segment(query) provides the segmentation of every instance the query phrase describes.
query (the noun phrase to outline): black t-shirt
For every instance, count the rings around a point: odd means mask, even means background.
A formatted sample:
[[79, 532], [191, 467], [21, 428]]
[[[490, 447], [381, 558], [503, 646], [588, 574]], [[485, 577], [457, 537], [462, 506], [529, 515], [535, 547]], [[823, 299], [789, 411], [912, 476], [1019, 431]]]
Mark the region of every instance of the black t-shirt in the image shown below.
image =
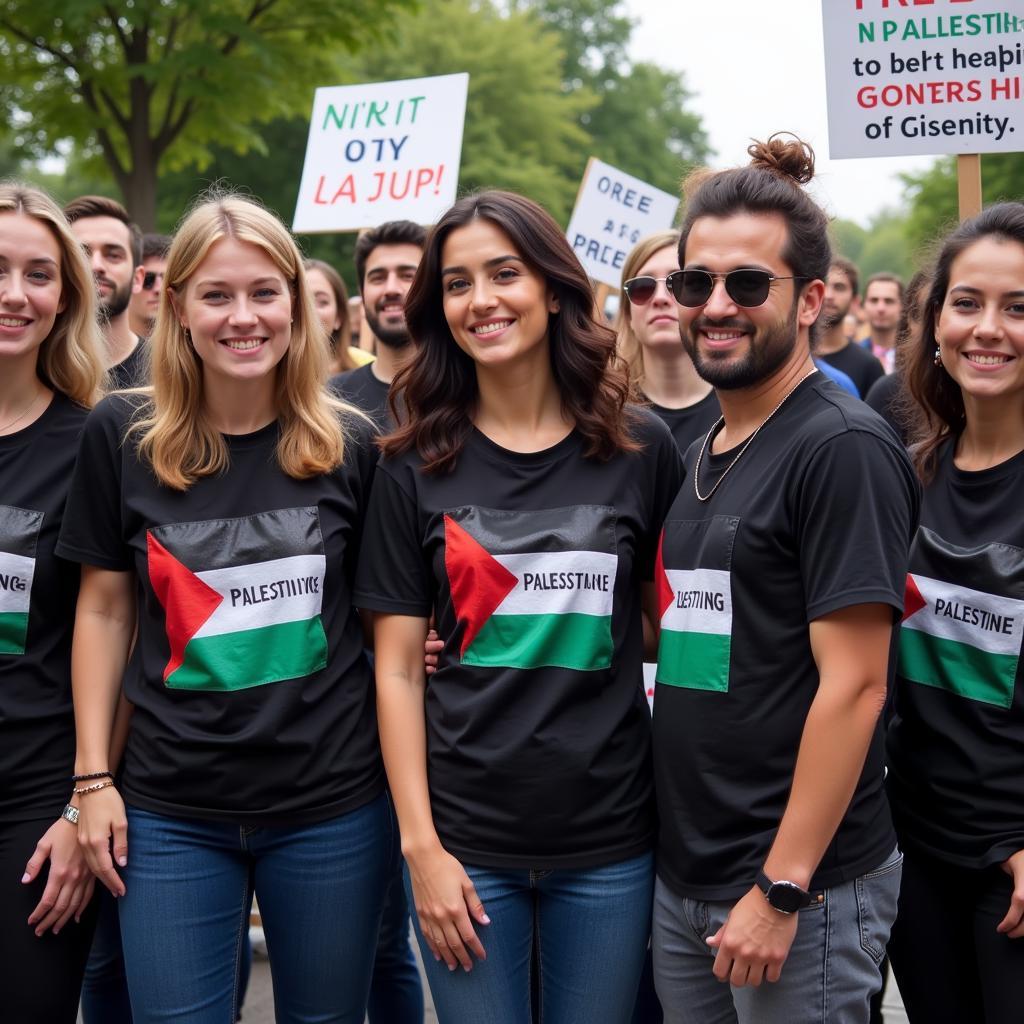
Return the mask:
[[[767, 855], [787, 803], [803, 728], [820, 681], [807, 630], [809, 622], [848, 606], [882, 602], [901, 612], [908, 548], [917, 521], [918, 489], [908, 457], [893, 435], [870, 409], [817, 373], [798, 387], [726, 474], [739, 448], [717, 455], [705, 454], [699, 470], [702, 495], [721, 481], [710, 500], [698, 501], [691, 478], [682, 488], [665, 524], [657, 582], [662, 614], [654, 714], [654, 758], [661, 832], [658, 854], [658, 875], [678, 894], [703, 900], [734, 899], [749, 890]], [[877, 866], [896, 843], [883, 789], [883, 742], [878, 726], [850, 807], [814, 875], [813, 888], [830, 886]], [[695, 443], [686, 460], [691, 467], [697, 456]]]
[[885, 377], [885, 371], [881, 363], [871, 352], [849, 341], [841, 350], [831, 353], [818, 353], [818, 357], [845, 373], [850, 377], [857, 389], [861, 398], [865, 397], [873, 384], [880, 378]]
[[647, 406], [669, 427], [680, 453], [685, 454], [692, 443], [699, 438], [703, 438], [721, 415], [721, 410], [714, 390], [695, 404], [684, 408], [674, 409], [663, 407], [652, 402]]
[[356, 603], [373, 611], [427, 617], [436, 609], [439, 633], [446, 641], [436, 673], [428, 680], [425, 704], [429, 785], [434, 824], [445, 848], [467, 863], [500, 868], [587, 867], [626, 859], [652, 847], [655, 827], [650, 761], [650, 719], [642, 682], [641, 582], [652, 577], [658, 530], [681, 481], [681, 460], [667, 428], [650, 413], [639, 409], [634, 434], [645, 446], [641, 453], [620, 453], [607, 462], [585, 458], [583, 438], [575, 431], [550, 449], [528, 454], [509, 452], [473, 430], [450, 475], [426, 475], [417, 454], [382, 460], [376, 476], [357, 579]]
[[909, 445], [910, 432], [904, 418], [900, 413], [902, 403], [904, 399], [904, 378], [898, 371], [883, 376], [874, 383], [865, 398], [866, 403], [880, 415], [898, 435], [905, 446]]
[[264, 824], [301, 824], [344, 814], [376, 796], [383, 787], [371, 675], [350, 593], [361, 524], [376, 459], [368, 423], [352, 420], [342, 468], [304, 481], [288, 477], [276, 464], [277, 423], [249, 435], [227, 437], [231, 467], [222, 475], [203, 478], [181, 493], [160, 485], [130, 440], [122, 444], [132, 407], [127, 398], [113, 395], [99, 404], [86, 424], [58, 549], [61, 556], [96, 567], [137, 573], [139, 637], [125, 676], [125, 695], [135, 706], [125, 760], [123, 788], [127, 803], [170, 816]]
[[70, 678], [70, 651], [79, 576], [78, 566], [56, 557], [55, 548], [80, 435], [88, 413], [58, 392], [36, 422], [13, 434], [0, 437], [0, 780], [0, 820], [56, 819], [71, 792], [75, 744]]
[[1024, 674], [1021, 660], [1024, 610], [1024, 452], [985, 471], [967, 472], [955, 467], [953, 442], [942, 449], [936, 475], [924, 490], [921, 526], [912, 549], [904, 620], [901, 631], [894, 710], [888, 733], [889, 791], [900, 842], [958, 866], [979, 869], [1000, 863], [1024, 847]]
[[358, 408], [368, 415], [382, 432], [390, 431], [395, 427], [388, 404], [389, 385], [378, 379], [372, 371], [372, 362], [352, 370], [339, 374], [331, 378], [329, 385], [343, 400]]
[[136, 346], [125, 359], [108, 370], [111, 390], [123, 390], [146, 385], [147, 366], [146, 361], [146, 343], [144, 339], [138, 337]]

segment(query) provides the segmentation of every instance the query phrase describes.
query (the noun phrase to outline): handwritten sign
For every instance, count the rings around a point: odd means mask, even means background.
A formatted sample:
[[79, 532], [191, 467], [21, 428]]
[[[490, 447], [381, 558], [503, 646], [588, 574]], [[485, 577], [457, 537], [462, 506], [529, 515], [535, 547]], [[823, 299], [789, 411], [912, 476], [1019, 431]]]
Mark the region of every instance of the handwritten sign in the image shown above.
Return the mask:
[[822, 0], [829, 114], [830, 154], [833, 158], [1005, 152], [1024, 150], [1024, 4], [1019, 0]]
[[468, 73], [380, 83], [319, 88], [315, 93], [304, 166], [293, 225], [295, 232], [315, 233], [358, 230], [401, 218], [424, 224], [432, 223], [455, 202], [468, 88]]
[[619, 288], [624, 261], [632, 247], [643, 237], [670, 228], [679, 205], [679, 199], [592, 157], [587, 166], [567, 233], [570, 244], [591, 278], [613, 288]]

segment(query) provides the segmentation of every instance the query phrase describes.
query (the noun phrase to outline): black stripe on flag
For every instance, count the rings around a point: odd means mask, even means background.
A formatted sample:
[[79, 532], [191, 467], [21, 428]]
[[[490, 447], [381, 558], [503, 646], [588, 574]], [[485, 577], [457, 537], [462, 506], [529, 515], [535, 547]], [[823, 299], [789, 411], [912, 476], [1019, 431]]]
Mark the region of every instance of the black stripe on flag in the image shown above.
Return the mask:
[[0, 551], [28, 558], [35, 558], [38, 535], [44, 517], [42, 512], [23, 509], [11, 506], [0, 505]]
[[534, 511], [507, 511], [468, 506], [445, 510], [445, 514], [466, 530], [488, 552], [493, 555], [574, 551], [591, 551], [614, 554], [616, 550], [615, 535], [616, 513], [614, 507], [599, 505], [580, 505], [571, 507]]

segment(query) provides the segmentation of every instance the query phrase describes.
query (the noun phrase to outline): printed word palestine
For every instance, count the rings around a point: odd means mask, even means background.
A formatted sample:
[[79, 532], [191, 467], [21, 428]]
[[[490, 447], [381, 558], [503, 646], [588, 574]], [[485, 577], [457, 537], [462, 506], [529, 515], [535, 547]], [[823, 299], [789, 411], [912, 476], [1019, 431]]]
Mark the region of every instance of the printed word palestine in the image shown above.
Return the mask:
[[522, 586], [524, 591], [580, 590], [608, 592], [610, 588], [608, 575], [600, 573], [572, 572], [552, 572], [540, 573], [524, 572], [522, 576]]
[[309, 576], [281, 580], [261, 585], [230, 589], [229, 594], [233, 607], [248, 606], [286, 598], [320, 593], [320, 576]]
[[1000, 616], [983, 609], [978, 608], [955, 601], [951, 602], [936, 598], [934, 610], [935, 615], [960, 621], [970, 625], [979, 626], [982, 630], [1001, 633], [1005, 635], [1012, 635], [1014, 628], [1014, 618], [1010, 616]]
[[676, 591], [676, 607], [684, 609], [725, 611], [725, 601], [724, 596], [721, 592], [697, 590]]

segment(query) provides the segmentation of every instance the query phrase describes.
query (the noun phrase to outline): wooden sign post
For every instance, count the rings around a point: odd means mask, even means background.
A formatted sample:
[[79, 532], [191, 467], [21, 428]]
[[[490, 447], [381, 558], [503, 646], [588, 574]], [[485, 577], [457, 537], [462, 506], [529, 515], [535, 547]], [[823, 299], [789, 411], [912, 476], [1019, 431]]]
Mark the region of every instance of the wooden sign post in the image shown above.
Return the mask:
[[959, 215], [961, 220], [965, 220], [980, 214], [983, 208], [983, 200], [981, 158], [981, 154], [960, 154], [957, 161], [959, 200]]

